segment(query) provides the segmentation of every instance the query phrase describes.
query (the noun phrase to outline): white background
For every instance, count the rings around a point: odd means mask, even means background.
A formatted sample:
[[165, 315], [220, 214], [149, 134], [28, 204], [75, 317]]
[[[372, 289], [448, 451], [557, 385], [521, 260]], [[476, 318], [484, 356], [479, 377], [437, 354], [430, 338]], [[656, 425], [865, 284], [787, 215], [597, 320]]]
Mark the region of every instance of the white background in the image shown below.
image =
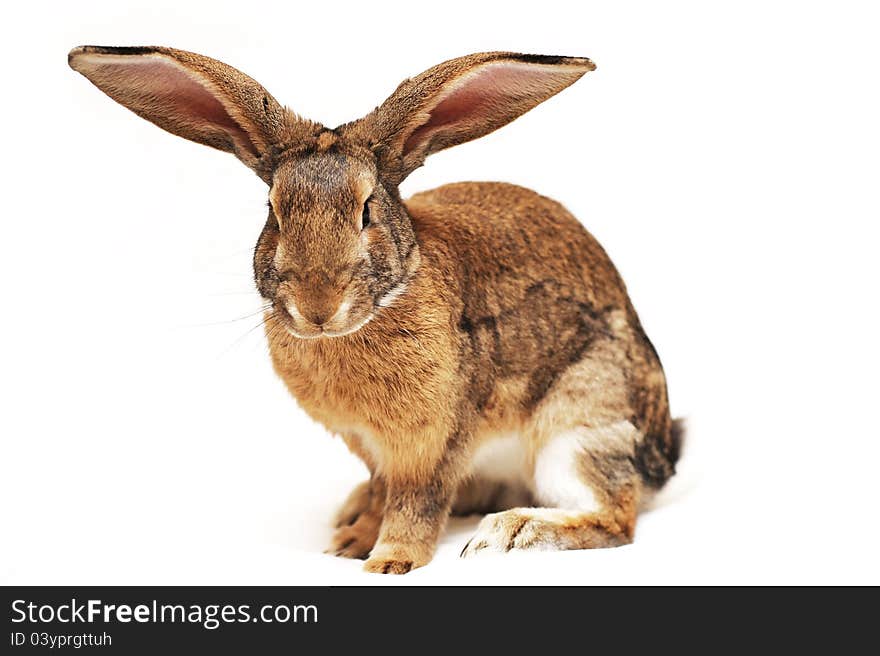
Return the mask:
[[[341, 3], [150, 2], [20, 3], [4, 10], [0, 259], [3, 309], [0, 372], [0, 583], [85, 584], [880, 583], [878, 515], [878, 246], [880, 143], [878, 15], [871, 3], [541, 2]], [[445, 59], [484, 49], [590, 56], [599, 69], [515, 123], [483, 140], [436, 155], [404, 184], [405, 194], [456, 180], [504, 180], [527, 185], [561, 201], [599, 238], [616, 262], [666, 367], [674, 412], [692, 421], [685, 457], [659, 508], [642, 517], [635, 545], [615, 550], [458, 559], [476, 519], [453, 521], [432, 564], [403, 578], [362, 574], [361, 563], [324, 556], [330, 515], [366, 472], [342, 444], [304, 416], [272, 372], [256, 314], [260, 302], [251, 283], [250, 252], [265, 217], [266, 187], [233, 157], [172, 137], [115, 104], [65, 65], [69, 48], [86, 43], [109, 45], [162, 44], [202, 52], [243, 69], [299, 113], [333, 126], [367, 113], [403, 79]]]

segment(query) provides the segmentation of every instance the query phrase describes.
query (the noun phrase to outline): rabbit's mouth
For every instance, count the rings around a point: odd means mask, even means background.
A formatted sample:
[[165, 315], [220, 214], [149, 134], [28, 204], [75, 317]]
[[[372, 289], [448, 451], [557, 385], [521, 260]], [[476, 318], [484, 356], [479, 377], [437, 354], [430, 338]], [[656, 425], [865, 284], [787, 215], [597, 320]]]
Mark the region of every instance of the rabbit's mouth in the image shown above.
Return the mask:
[[323, 330], [323, 336], [330, 337], [342, 337], [357, 332], [373, 319], [374, 315], [373, 313], [369, 313], [362, 319], [352, 326], [346, 329], [338, 331], [325, 328]]
[[274, 303], [274, 312], [290, 335], [300, 339], [312, 339], [342, 337], [357, 332], [373, 319], [374, 311], [360, 312], [354, 311], [349, 301], [343, 301], [333, 315], [325, 321], [319, 324], [305, 318], [294, 301]]

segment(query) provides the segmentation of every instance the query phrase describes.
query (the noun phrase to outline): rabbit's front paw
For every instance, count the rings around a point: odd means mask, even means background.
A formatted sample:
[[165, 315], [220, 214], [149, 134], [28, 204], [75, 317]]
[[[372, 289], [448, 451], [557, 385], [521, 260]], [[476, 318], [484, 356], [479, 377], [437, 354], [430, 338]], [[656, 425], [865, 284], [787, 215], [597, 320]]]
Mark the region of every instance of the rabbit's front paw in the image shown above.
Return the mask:
[[366, 511], [358, 516], [356, 520], [350, 525], [344, 525], [337, 529], [332, 539], [330, 548], [326, 552], [342, 557], [362, 559], [367, 557], [377, 541], [382, 518], [370, 511]]
[[405, 574], [412, 570], [414, 566], [413, 561], [409, 560], [388, 559], [380, 558], [369, 558], [365, 564], [364, 570], [371, 573], [390, 574]]
[[374, 573], [389, 574], [405, 574], [414, 569], [430, 562], [430, 554], [425, 554], [425, 549], [414, 546], [402, 545], [380, 544], [374, 549], [364, 566], [365, 571]]

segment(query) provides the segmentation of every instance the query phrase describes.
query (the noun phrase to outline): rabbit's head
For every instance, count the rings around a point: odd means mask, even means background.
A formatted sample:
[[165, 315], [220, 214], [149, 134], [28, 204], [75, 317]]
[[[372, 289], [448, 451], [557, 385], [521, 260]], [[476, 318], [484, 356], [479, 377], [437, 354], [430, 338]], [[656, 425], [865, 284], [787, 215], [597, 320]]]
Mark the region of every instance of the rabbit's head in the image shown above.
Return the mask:
[[594, 66], [588, 59], [499, 53], [481, 53], [448, 61], [404, 82], [381, 106], [362, 119], [331, 129], [299, 117], [281, 105], [254, 80], [221, 62], [193, 53], [162, 47], [119, 48], [87, 46], [72, 50], [68, 63], [113, 99], [170, 132], [234, 154], [269, 185], [269, 213], [255, 250], [254, 267], [257, 287], [292, 334], [304, 338], [341, 336], [356, 331], [403, 292], [421, 261], [416, 236], [397, 187], [430, 154], [492, 132], [573, 83]]

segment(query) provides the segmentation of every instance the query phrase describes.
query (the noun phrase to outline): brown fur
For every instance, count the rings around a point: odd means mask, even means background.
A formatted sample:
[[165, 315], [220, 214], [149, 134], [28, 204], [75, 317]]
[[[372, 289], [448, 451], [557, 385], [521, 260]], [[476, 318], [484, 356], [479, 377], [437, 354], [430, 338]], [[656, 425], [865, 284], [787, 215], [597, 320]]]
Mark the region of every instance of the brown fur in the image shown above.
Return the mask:
[[[390, 98], [366, 118], [329, 130], [283, 109], [256, 82], [227, 66], [201, 56], [165, 48], [82, 48], [72, 51], [70, 64], [119, 102], [175, 134], [235, 153], [271, 186], [269, 215], [254, 254], [257, 289], [273, 306], [265, 320], [273, 366], [304, 410], [342, 438], [369, 468], [373, 478], [355, 490], [341, 511], [330, 551], [367, 560], [367, 571], [401, 574], [429, 562], [449, 512], [503, 511], [487, 517], [466, 552], [530, 547], [581, 548], [612, 546], [632, 541], [640, 500], [672, 475], [680, 441], [670, 419], [663, 371], [616, 271], [603, 249], [561, 205], [526, 189], [502, 183], [454, 183], [402, 201], [396, 186], [432, 152], [490, 133], [571, 84], [594, 66], [585, 59], [484, 52], [446, 62], [402, 84]], [[511, 433], [524, 445], [523, 486], [474, 471], [476, 451]], [[538, 469], [543, 461], [568, 471], [564, 449], [570, 449], [575, 476], [564, 490]], [[167, 93], [165, 74], [180, 87], [180, 97]], [[561, 506], [559, 511], [524, 507], [534, 503]]]

